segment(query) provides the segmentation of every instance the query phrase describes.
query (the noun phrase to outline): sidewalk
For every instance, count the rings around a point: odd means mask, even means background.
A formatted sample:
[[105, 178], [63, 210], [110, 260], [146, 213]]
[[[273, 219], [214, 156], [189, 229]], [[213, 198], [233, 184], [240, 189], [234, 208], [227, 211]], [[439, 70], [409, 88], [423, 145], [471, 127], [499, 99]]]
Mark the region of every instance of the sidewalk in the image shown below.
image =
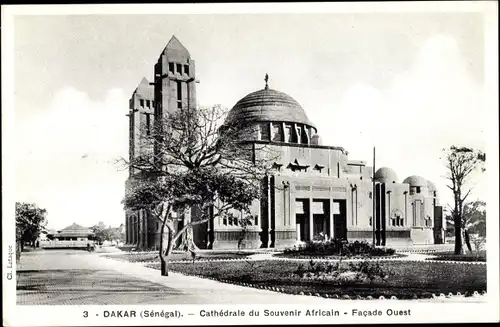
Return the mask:
[[184, 294], [194, 295], [198, 298], [196, 302], [182, 302], [186, 304], [191, 303], [222, 304], [324, 304], [342, 300], [326, 299], [318, 297], [304, 296], [285, 294], [236, 285], [228, 284], [211, 280], [169, 272], [169, 276], [161, 276], [160, 271], [152, 268], [146, 267], [140, 263], [132, 263], [99, 257], [93, 255], [94, 260], [107, 269], [115, 269], [129, 275], [134, 276], [159, 284], [169, 287], [174, 287], [180, 290]]

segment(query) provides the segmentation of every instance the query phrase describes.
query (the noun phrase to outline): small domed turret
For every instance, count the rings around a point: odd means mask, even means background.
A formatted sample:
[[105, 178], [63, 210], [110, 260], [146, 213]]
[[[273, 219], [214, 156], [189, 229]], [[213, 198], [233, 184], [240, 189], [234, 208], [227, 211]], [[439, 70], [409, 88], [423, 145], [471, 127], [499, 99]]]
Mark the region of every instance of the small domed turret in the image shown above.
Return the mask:
[[429, 192], [431, 196], [437, 196], [438, 194], [437, 188], [436, 187], [434, 183], [430, 181], [427, 181], [427, 184]]
[[386, 167], [382, 167], [377, 170], [375, 174], [375, 180], [380, 182], [383, 183], [394, 183], [398, 182], [398, 180], [397, 175], [393, 169]]
[[408, 177], [403, 181], [403, 183], [410, 184], [411, 187], [427, 187], [427, 180], [421, 176], [413, 175]]
[[321, 144], [321, 139], [319, 135], [320, 134], [316, 134], [311, 137], [311, 144], [316, 145], [321, 145], [322, 143]]

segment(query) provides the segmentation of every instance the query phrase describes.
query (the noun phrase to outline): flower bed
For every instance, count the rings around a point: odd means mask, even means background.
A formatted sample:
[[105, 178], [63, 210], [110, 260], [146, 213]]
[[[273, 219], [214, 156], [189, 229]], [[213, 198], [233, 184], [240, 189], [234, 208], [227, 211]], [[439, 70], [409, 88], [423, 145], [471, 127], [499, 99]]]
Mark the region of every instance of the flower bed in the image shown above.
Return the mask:
[[[383, 295], [386, 299], [394, 296], [399, 299], [430, 298], [432, 294], [465, 293], [481, 292], [486, 290], [486, 265], [459, 265], [443, 263], [438, 264], [430, 262], [378, 262], [378, 267], [368, 266], [364, 269], [372, 269], [374, 276], [379, 276], [372, 280], [344, 275], [345, 278], [323, 278], [305, 274], [301, 276], [299, 267], [303, 263], [276, 261], [263, 261], [204, 262], [189, 264], [170, 264], [171, 270], [182, 274], [191, 275], [255, 287], [278, 289], [283, 292], [294, 294], [319, 294], [330, 297], [342, 296], [347, 295], [351, 298], [361, 297], [365, 298], [369, 296], [376, 298]], [[153, 264], [149, 267], [159, 269], [159, 264]], [[349, 263], [342, 263], [345, 269]]]
[[365, 258], [378, 257], [405, 256], [403, 255], [396, 255], [395, 249], [388, 248], [374, 247], [367, 242], [360, 242], [358, 241], [350, 242], [339, 240], [332, 240], [324, 242], [308, 242], [303, 246], [285, 249], [283, 253], [276, 256], [299, 258], [311, 258], [315, 257], [328, 258]]

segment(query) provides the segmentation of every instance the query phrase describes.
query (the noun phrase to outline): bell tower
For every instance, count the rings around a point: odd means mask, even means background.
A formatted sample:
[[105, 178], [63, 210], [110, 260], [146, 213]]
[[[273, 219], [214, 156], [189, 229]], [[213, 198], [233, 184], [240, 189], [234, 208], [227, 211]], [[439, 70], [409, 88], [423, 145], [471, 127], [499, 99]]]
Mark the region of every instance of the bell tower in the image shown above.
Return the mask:
[[155, 118], [160, 119], [168, 113], [179, 109], [196, 107], [196, 91], [195, 68], [195, 61], [191, 59], [189, 52], [174, 35], [170, 40], [163, 51], [154, 67], [154, 89], [155, 111]]

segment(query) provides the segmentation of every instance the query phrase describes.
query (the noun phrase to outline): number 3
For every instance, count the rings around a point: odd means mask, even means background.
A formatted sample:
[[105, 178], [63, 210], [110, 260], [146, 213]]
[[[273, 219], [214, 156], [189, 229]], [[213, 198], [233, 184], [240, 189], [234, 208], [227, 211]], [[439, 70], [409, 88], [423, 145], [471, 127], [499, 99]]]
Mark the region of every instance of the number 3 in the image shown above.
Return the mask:
[[84, 311], [83, 313], [83, 317], [86, 318], [88, 317], [88, 311]]

